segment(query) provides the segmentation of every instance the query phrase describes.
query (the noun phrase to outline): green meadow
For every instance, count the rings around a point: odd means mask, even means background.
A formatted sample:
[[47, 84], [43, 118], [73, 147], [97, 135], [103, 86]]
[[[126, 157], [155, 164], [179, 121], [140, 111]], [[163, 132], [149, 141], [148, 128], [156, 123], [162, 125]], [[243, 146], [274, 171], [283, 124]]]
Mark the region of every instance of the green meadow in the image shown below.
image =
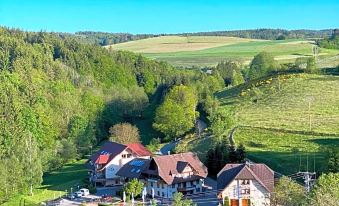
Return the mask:
[[[307, 158], [308, 160], [308, 170], [313, 171], [321, 172], [327, 169], [328, 148], [334, 147], [339, 147], [339, 96], [337, 90], [339, 87], [339, 76], [335, 76], [308, 74], [290, 74], [279, 76], [279, 82], [277, 76], [255, 81], [232, 88], [227, 88], [217, 93], [216, 96], [220, 101], [222, 107], [231, 107], [234, 113], [236, 129], [234, 136], [235, 143], [239, 145], [240, 143], [244, 144], [248, 153], [248, 158], [256, 162], [261, 162], [265, 163], [278, 172], [288, 175], [299, 171], [307, 169]], [[200, 139], [188, 139], [183, 141], [179, 146], [182, 150], [195, 151], [204, 162], [206, 159], [207, 151], [214, 143], [212, 138], [204, 138]]]

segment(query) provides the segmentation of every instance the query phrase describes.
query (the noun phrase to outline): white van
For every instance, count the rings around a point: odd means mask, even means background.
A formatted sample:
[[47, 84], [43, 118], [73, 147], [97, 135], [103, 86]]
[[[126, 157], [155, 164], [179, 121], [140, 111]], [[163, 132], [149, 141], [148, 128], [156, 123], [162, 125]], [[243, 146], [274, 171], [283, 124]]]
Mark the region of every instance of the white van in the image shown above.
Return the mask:
[[81, 194], [82, 192], [82, 196], [86, 196], [90, 194], [88, 189], [84, 188], [82, 188], [83, 189], [80, 189]]

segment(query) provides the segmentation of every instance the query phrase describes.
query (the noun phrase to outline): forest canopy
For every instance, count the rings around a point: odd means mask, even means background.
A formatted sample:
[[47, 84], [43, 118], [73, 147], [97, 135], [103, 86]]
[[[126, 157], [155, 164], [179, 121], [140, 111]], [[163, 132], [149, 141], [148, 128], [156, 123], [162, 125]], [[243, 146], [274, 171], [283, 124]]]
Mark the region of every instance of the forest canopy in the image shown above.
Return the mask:
[[[194, 103], [202, 104], [210, 96], [223, 85], [222, 78], [218, 75], [209, 75], [196, 71], [179, 70], [164, 62], [154, 61], [129, 52], [111, 51], [95, 45], [84, 43], [74, 36], [56, 33], [36, 32], [28, 32], [0, 27], [0, 124], [0, 182], [2, 186], [0, 190], [0, 203], [18, 193], [29, 193], [31, 188], [41, 185], [43, 172], [53, 170], [72, 160], [88, 155], [99, 142], [110, 137], [109, 130], [113, 125], [125, 122], [133, 123], [133, 121], [146, 119], [151, 129], [154, 115], [145, 116], [145, 110], [150, 107], [152, 113], [163, 102], [168, 91], [177, 85], [187, 85], [200, 100], [195, 99]], [[196, 107], [191, 107], [193, 114]]]

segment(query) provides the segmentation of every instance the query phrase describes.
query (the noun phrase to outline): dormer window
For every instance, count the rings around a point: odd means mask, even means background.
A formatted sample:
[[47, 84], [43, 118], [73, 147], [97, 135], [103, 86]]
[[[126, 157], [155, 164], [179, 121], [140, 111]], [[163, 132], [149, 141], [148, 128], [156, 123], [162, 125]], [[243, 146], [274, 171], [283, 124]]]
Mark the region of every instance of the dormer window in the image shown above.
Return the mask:
[[130, 158], [132, 155], [133, 154], [122, 154], [122, 158]]

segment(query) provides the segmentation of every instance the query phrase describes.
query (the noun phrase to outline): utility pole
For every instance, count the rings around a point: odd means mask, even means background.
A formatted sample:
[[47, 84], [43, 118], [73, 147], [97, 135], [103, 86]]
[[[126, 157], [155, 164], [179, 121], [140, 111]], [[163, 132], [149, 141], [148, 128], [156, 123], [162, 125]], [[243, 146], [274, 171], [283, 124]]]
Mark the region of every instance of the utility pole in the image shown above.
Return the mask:
[[309, 123], [309, 131], [313, 130], [312, 129], [312, 125], [311, 110], [311, 104], [314, 99], [313, 96], [309, 96], [305, 98], [307, 99], [306, 100], [308, 103], [308, 109]]
[[307, 154], [307, 163], [306, 163], [307, 165], [306, 172], [298, 172], [298, 174], [302, 175], [304, 180], [305, 186], [304, 186], [307, 193], [310, 192], [311, 188], [313, 185], [313, 183], [316, 177], [315, 166], [315, 156], [314, 159], [314, 163], [313, 168], [314, 166], [314, 170], [313, 172], [309, 172], [308, 163], [308, 152]]
[[313, 55], [316, 62], [317, 62], [317, 56], [319, 52], [319, 47], [317, 45], [313, 45], [312, 50]]
[[305, 187], [306, 192], [310, 192], [311, 186], [312, 186], [315, 179], [316, 172], [315, 174], [315, 172], [311, 172], [305, 171], [307, 172], [299, 172], [297, 173], [303, 175], [303, 177], [305, 185], [304, 187]]
[[280, 77], [279, 75], [280, 73], [278, 69], [276, 69], [277, 74], [278, 86], [278, 91], [280, 91], [281, 90]]

